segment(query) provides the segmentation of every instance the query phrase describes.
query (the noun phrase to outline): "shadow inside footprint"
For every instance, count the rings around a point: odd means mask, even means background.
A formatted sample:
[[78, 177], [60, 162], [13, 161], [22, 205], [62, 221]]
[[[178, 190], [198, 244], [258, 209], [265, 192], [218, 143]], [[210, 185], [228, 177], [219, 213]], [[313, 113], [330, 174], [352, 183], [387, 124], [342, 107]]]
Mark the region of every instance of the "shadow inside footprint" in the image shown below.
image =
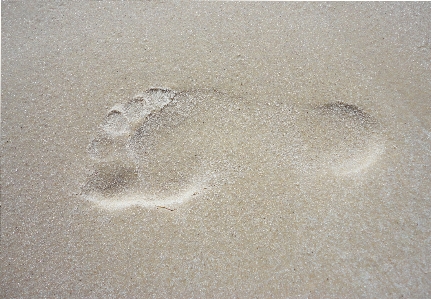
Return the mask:
[[316, 107], [315, 111], [324, 115], [326, 115], [332, 118], [338, 117], [344, 120], [350, 119], [351, 123], [355, 126], [361, 126], [370, 129], [377, 126], [377, 120], [369, 114], [365, 112], [355, 105], [345, 103], [340, 101], [335, 101], [337, 102], [328, 103], [321, 106]]
[[98, 165], [89, 177], [83, 189], [84, 192], [89, 194], [94, 193], [99, 193], [106, 197], [110, 197], [119, 194], [135, 184], [138, 180], [138, 174], [135, 167], [133, 165], [129, 165], [117, 162], [103, 162]]

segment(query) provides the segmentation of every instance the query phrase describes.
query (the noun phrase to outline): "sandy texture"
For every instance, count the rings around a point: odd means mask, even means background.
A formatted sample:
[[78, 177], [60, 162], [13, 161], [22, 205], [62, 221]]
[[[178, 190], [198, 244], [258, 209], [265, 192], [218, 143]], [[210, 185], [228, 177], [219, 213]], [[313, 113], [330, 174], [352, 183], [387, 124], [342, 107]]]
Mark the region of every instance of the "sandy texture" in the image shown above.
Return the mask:
[[2, 2], [2, 60], [1, 297], [11, 298], [431, 298], [431, 5], [427, 3], [312, 3], [153, 3], [141, 2], [109, 3], [84, 1], [71, 3], [37, 2]]

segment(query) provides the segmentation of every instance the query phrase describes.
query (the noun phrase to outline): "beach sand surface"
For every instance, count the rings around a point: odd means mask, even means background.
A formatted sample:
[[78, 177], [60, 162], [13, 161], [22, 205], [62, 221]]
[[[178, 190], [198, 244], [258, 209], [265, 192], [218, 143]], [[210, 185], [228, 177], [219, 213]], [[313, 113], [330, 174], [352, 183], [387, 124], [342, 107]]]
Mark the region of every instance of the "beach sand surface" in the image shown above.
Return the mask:
[[1, 298], [431, 298], [431, 3], [246, 3], [66, 2], [3, 2], [2, 6], [1, 169]]

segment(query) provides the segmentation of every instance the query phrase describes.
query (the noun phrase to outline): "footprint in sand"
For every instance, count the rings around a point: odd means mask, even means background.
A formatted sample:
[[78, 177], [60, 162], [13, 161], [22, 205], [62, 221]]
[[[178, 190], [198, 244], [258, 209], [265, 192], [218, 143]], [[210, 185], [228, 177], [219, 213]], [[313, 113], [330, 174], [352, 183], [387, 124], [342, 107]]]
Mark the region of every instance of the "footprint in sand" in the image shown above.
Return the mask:
[[119, 209], [137, 205], [144, 207], [160, 207], [171, 208], [203, 194], [213, 186], [247, 176], [252, 184], [267, 184], [259, 176], [285, 177], [285, 172], [296, 173], [307, 171], [314, 174], [330, 172], [336, 176], [344, 176], [362, 172], [377, 160], [384, 150], [378, 122], [374, 118], [357, 107], [340, 102], [331, 103], [309, 109], [298, 110], [285, 104], [266, 106], [245, 102], [215, 91], [176, 92], [164, 89], [151, 89], [124, 104], [115, 105], [107, 114], [97, 135], [88, 146], [88, 153], [96, 163], [83, 188], [85, 198], [107, 209]]

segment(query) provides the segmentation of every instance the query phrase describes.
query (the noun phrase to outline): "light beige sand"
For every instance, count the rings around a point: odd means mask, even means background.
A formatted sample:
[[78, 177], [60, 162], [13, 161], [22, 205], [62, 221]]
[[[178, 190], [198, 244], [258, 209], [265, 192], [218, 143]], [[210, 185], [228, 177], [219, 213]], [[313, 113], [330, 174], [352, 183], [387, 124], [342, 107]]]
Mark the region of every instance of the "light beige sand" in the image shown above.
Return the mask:
[[156, 3], [132, 2], [24, 3], [2, 2], [2, 126], [1, 297], [8, 298], [237, 298], [431, 298], [431, 5], [427, 3], [310, 3]]

